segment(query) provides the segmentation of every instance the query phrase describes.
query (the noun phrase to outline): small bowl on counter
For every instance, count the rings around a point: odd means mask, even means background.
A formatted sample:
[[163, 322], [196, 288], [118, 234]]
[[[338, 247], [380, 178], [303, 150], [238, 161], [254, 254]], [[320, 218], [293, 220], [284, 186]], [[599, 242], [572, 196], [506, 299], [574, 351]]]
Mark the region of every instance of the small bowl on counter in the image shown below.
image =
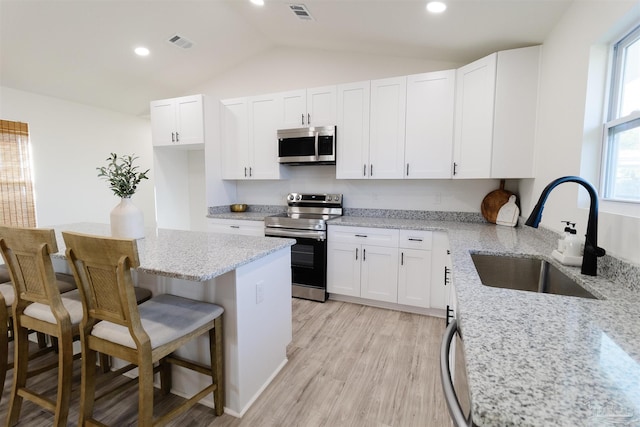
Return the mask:
[[247, 204], [231, 204], [230, 207], [231, 212], [244, 212], [247, 210], [248, 206]]

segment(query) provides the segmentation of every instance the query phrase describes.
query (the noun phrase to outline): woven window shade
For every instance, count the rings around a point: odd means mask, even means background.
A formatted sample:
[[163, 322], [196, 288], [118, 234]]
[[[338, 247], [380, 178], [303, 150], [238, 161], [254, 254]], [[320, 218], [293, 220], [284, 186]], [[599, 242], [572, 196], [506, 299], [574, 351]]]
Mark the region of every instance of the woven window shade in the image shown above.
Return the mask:
[[28, 124], [24, 123], [0, 120], [0, 200], [1, 204], [0, 223], [6, 225], [26, 227], [36, 227], [35, 208], [29, 144]]

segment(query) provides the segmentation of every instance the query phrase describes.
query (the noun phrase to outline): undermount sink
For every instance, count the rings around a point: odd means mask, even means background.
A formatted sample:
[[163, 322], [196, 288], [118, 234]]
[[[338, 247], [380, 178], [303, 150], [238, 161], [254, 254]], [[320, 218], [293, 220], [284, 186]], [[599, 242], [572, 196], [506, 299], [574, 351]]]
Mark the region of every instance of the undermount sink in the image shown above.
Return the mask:
[[483, 285], [487, 286], [534, 292], [538, 292], [595, 299], [597, 298], [579, 285], [572, 279], [548, 262], [540, 259], [497, 255], [470, 254]]

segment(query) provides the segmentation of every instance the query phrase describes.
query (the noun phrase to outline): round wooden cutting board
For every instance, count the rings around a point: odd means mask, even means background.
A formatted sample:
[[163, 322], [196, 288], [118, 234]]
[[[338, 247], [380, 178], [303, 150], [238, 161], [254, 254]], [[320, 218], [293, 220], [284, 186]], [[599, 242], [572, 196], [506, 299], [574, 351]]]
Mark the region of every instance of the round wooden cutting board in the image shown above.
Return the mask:
[[481, 204], [481, 212], [484, 218], [489, 222], [495, 224], [498, 212], [502, 206], [508, 202], [510, 196], [515, 194], [505, 189], [504, 190], [505, 180], [500, 180], [500, 189], [492, 191], [485, 196]]

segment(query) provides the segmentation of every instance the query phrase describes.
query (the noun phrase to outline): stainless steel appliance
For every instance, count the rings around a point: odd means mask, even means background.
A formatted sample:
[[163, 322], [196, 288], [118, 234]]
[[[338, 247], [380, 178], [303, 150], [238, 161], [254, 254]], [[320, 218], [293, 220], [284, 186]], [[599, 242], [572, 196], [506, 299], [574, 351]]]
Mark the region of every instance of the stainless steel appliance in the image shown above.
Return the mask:
[[327, 246], [327, 228], [326, 221], [342, 215], [342, 194], [312, 194], [290, 193], [287, 197], [287, 213], [271, 216], [265, 218], [265, 236], [294, 238], [297, 242], [291, 248], [292, 288], [292, 296], [307, 299], [324, 302], [327, 298], [326, 286]]
[[278, 163], [295, 165], [308, 164], [336, 164], [336, 126], [324, 126], [322, 127], [310, 127], [280, 130], [277, 132], [278, 144]]
[[[446, 402], [454, 427], [475, 427], [471, 415], [471, 408], [465, 363], [462, 337], [458, 328], [457, 321], [455, 317], [449, 324], [443, 336], [440, 353], [440, 363], [441, 381]], [[449, 319], [449, 307], [447, 307], [447, 322]]]

